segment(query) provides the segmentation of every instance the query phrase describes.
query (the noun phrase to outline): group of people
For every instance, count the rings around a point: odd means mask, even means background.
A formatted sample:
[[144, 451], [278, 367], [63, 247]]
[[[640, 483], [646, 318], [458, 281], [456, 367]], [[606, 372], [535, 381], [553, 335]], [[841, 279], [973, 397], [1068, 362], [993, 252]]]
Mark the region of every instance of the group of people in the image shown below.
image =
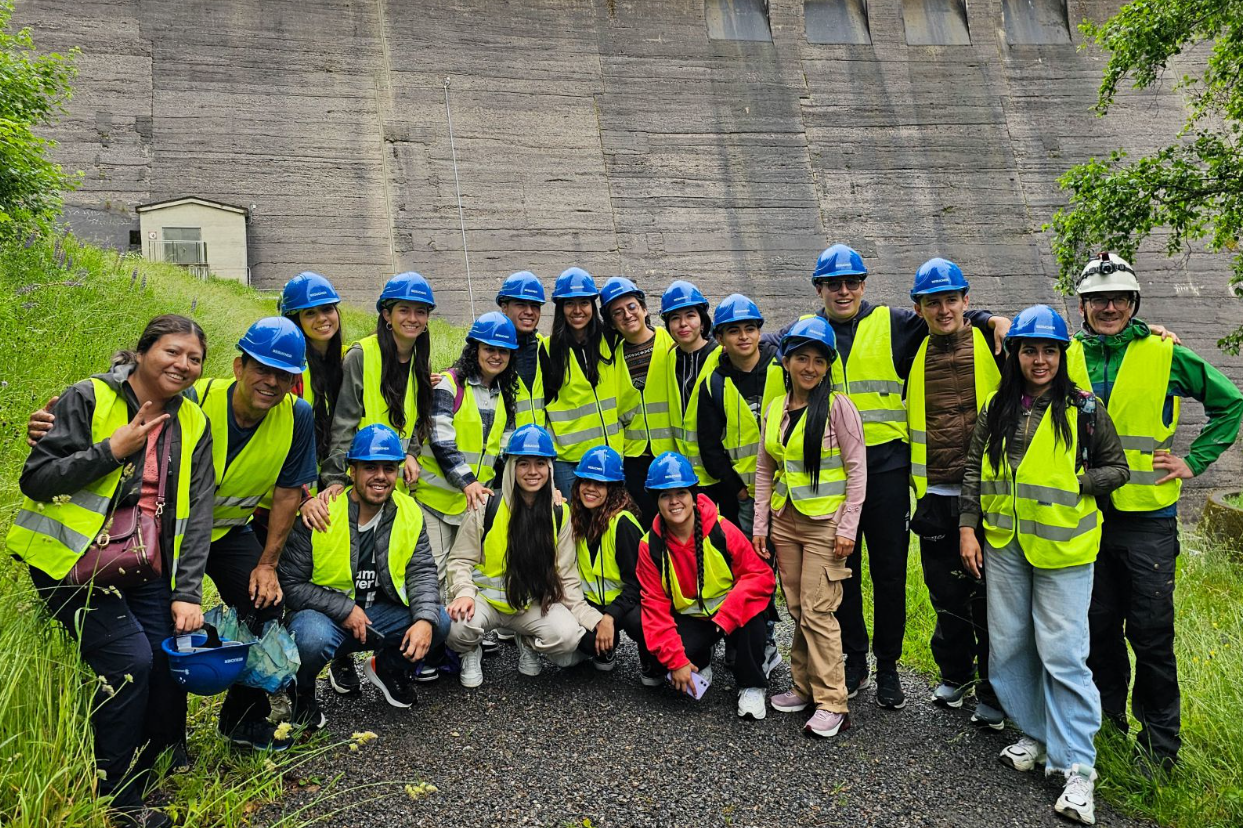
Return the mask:
[[[279, 316], [258, 320], [240, 340], [231, 378], [202, 378], [207, 340], [196, 322], [174, 315], [151, 320], [134, 351], [118, 354], [109, 370], [74, 385], [30, 421], [32, 448], [19, 482], [25, 499], [8, 535], [8, 552], [27, 564], [35, 587], [102, 681], [92, 718], [101, 791], [131, 824], [169, 824], [141, 798], [155, 756], [169, 748], [185, 764], [185, 695], [170, 678], [163, 639], [200, 628], [203, 574], [252, 629], [281, 616], [294, 635], [302, 662], [292, 687], [292, 720], [310, 729], [325, 725], [315, 686], [326, 665], [332, 690], [358, 693], [357, 652], [367, 653], [361, 673], [396, 708], [414, 704], [416, 683], [455, 672], [465, 688], [483, 683], [483, 655], [512, 637], [522, 675], [585, 662], [612, 671], [623, 631], [637, 646], [641, 684], [700, 696], [710, 688], [717, 643], [734, 678], [739, 717], [806, 712], [805, 733], [829, 738], [850, 727], [850, 701], [871, 686], [878, 705], [896, 711], [907, 703], [897, 670], [905, 631], [907, 553], [914, 530], [937, 623], [930, 647], [942, 674], [932, 700], [953, 709], [975, 695], [974, 723], [1000, 730], [1008, 717], [1023, 735], [1000, 753], [1007, 766], [1066, 776], [1055, 811], [1081, 823], [1093, 823], [1094, 737], [1102, 718], [1126, 731], [1131, 647], [1136, 663], [1132, 710], [1141, 727], [1135, 747], [1148, 767], [1168, 772], [1177, 760], [1180, 704], [1174, 656], [1173, 594], [1180, 482], [1201, 473], [1237, 438], [1243, 393], [1169, 332], [1138, 319], [1141, 288], [1131, 265], [1106, 252], [1087, 263], [1077, 285], [1084, 327], [1073, 334], [1054, 309], [1038, 304], [1010, 319], [969, 307], [969, 284], [955, 263], [933, 258], [916, 273], [909, 310], [866, 302], [867, 268], [858, 252], [838, 243], [820, 254], [810, 279], [823, 307], [771, 333], [754, 301], [735, 293], [713, 307], [693, 283], [675, 280], [662, 294], [655, 326], [643, 290], [624, 276], [597, 282], [574, 266], [555, 280], [551, 336], [537, 332], [548, 299], [541, 280], [526, 270], [504, 280], [494, 310], [475, 319], [456, 362], [436, 375], [429, 364], [433, 286], [413, 271], [390, 278], [377, 300], [376, 330], [347, 347], [334, 286], [318, 273], [301, 273], [283, 288]], [[106, 539], [117, 508], [134, 506], [155, 524], [160, 576], [120, 588], [70, 578], [75, 562]], [[290, 745], [262, 690], [233, 685], [220, 712], [220, 731], [237, 744], [276, 751]], [[768, 698], [769, 675], [781, 659], [773, 638], [778, 582], [793, 626], [790, 687]], [[1170, 452], [1183, 396], [1201, 401], [1209, 418], [1184, 458]], [[875, 598], [870, 642], [860, 584], [865, 547]]]

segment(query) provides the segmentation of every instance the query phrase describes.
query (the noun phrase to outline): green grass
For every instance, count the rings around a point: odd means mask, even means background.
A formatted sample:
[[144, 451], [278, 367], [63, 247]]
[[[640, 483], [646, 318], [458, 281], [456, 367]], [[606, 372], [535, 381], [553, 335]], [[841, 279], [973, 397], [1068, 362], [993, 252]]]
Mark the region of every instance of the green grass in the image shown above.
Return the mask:
[[1226, 503], [1234, 507], [1243, 509], [1243, 493], [1235, 493], [1237, 494], [1227, 495], [1224, 499]]
[[[228, 281], [191, 279], [181, 269], [87, 246], [65, 238], [0, 250], [0, 533], [5, 532], [19, 501], [17, 478], [27, 453], [24, 434], [27, 415], [69, 384], [106, 369], [112, 352], [133, 346], [146, 321], [157, 314], [173, 312], [194, 317], [206, 331], [209, 345], [205, 376], [231, 376], [236, 341], [252, 321], [275, 312], [275, 299]], [[96, 678], [80, 661], [74, 644], [45, 614], [22, 565], [0, 558], [0, 685], [0, 825], [15, 828], [104, 828], [104, 803], [97, 798], [88, 718]], [[271, 758], [232, 751], [214, 730], [215, 711], [220, 699], [191, 697], [189, 732], [194, 765], [190, 773], [165, 777], [154, 797], [189, 826], [247, 826], [256, 808], [280, 798], [288, 788], [313, 791], [317, 808], [330, 820], [344, 806], [386, 796], [404, 796], [402, 780], [381, 786], [351, 787], [345, 777], [354, 752], [367, 748], [348, 740], [335, 743], [322, 735], [297, 749]], [[445, 367], [460, 350], [462, 331], [433, 318], [433, 367]], [[299, 769], [324, 751], [340, 752], [341, 775], [331, 779], [303, 779]], [[374, 310], [341, 306], [348, 342], [374, 331]], [[298, 809], [276, 825], [303, 825], [306, 811]]]

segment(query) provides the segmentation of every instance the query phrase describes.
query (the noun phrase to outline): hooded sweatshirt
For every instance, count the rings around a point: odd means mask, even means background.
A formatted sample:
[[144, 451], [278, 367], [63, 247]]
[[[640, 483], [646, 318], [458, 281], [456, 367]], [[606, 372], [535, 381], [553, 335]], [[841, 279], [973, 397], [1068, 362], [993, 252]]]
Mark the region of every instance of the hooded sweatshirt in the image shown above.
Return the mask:
[[[733, 523], [721, 521], [734, 577], [733, 587], [711, 620], [728, 636], [753, 618], [766, 610], [775, 586], [775, 574], [756, 553], [752, 544]], [[649, 534], [640, 544], [636, 570], [642, 591], [641, 604], [642, 627], [647, 647], [666, 669], [677, 670], [689, 663], [676, 623], [671, 599], [666, 592], [660, 572], [653, 560], [648, 542]], [[699, 582], [694, 538], [681, 542], [660, 532], [661, 518], [656, 517], [651, 532], [664, 538], [679, 585], [687, 591]], [[696, 500], [705, 539], [718, 519], [718, 508], [705, 494], [698, 494]]]

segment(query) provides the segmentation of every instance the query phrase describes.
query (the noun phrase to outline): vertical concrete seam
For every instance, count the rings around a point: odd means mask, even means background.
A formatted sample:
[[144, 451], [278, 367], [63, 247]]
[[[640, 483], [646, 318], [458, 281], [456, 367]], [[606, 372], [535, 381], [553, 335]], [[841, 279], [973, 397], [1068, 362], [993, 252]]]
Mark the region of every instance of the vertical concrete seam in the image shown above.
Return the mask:
[[592, 95], [593, 111], [597, 124], [597, 136], [600, 147], [601, 158], [608, 199], [610, 217], [614, 234], [614, 250], [617, 262], [618, 272], [622, 271], [622, 258], [620, 254], [620, 237], [611, 187], [611, 175], [607, 157], [603, 143], [603, 131], [600, 113], [599, 94], [603, 93], [604, 78], [601, 66], [601, 93]]
[[394, 273], [398, 268], [394, 230], [395, 220], [391, 190], [391, 179], [389, 166], [389, 152], [385, 138], [385, 117], [391, 102], [391, 71], [390, 56], [387, 40], [387, 25], [384, 10], [384, 0], [376, 0], [378, 32], [382, 58], [382, 75], [376, 78], [375, 86], [376, 94], [376, 108], [381, 168], [386, 209], [386, 221], [388, 229], [390, 268]]

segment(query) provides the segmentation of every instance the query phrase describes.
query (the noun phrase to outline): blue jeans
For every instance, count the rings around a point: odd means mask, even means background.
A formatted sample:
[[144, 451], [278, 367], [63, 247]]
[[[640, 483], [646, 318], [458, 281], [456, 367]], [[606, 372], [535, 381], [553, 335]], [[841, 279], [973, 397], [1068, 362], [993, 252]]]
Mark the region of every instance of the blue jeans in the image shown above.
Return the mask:
[[1094, 738], [1101, 721], [1100, 697], [1087, 664], [1089, 645], [1088, 611], [1092, 596], [1094, 565], [1086, 564], [1059, 569], [1038, 569], [1029, 564], [1016, 539], [1002, 549], [985, 545], [987, 604], [990, 646], [989, 671], [991, 684], [1006, 713], [1026, 735], [1046, 745], [1048, 757], [1046, 772], [1068, 771], [1075, 763], [1088, 770], [1095, 764]]
[[574, 472], [577, 467], [578, 463], [558, 459], [554, 461], [553, 472], [554, 485], [561, 493], [564, 499], [569, 502], [572, 496], [572, 487], [577, 478]]
[[[400, 669], [406, 662], [400, 652], [401, 641], [406, 631], [412, 624], [409, 607], [381, 600], [365, 611], [373, 628], [383, 639], [370, 634], [365, 644], [359, 642], [343, 626], [317, 610], [307, 609], [296, 612], [288, 623], [288, 628], [293, 634], [298, 647], [301, 663], [297, 676], [298, 688], [314, 688], [315, 680], [324, 667], [337, 655], [344, 655], [364, 650], [375, 650], [379, 659], [392, 669]], [[438, 646], [446, 640], [451, 623], [446, 611], [441, 606], [439, 619], [433, 627], [432, 648]]]

